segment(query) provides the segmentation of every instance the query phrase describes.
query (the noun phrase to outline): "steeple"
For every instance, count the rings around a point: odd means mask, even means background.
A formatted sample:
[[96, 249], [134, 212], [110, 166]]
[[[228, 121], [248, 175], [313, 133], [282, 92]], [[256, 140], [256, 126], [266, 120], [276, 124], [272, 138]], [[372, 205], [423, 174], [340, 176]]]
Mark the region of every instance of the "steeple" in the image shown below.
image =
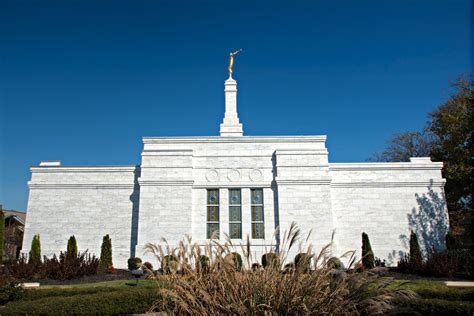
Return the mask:
[[227, 137], [236, 137], [243, 136], [243, 130], [242, 125], [239, 121], [237, 113], [237, 83], [232, 77], [230, 72], [229, 78], [225, 82], [225, 87], [224, 91], [225, 95], [225, 115], [223, 121], [220, 125], [220, 136]]

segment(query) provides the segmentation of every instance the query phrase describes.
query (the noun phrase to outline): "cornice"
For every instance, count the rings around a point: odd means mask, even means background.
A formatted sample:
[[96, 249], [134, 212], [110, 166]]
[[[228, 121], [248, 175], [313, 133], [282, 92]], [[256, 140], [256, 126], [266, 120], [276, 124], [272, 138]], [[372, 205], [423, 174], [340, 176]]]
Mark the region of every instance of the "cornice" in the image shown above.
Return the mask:
[[146, 144], [187, 143], [281, 143], [294, 142], [298, 143], [317, 142], [325, 142], [327, 137], [324, 134], [319, 136], [236, 136], [228, 137], [218, 136], [184, 137], [143, 137], [143, 143]]

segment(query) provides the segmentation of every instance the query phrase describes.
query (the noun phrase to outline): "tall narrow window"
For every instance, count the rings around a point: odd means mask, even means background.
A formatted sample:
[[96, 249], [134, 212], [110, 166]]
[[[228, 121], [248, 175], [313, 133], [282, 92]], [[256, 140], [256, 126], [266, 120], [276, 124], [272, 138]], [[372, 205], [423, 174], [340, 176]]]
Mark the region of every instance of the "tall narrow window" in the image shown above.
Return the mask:
[[242, 228], [241, 217], [241, 189], [229, 189], [229, 235], [231, 239], [241, 239], [242, 237], [241, 226]]
[[264, 239], [264, 219], [263, 196], [263, 189], [251, 189], [251, 210], [252, 232], [252, 239]]
[[208, 189], [207, 192], [207, 239], [215, 238], [219, 238], [219, 189]]

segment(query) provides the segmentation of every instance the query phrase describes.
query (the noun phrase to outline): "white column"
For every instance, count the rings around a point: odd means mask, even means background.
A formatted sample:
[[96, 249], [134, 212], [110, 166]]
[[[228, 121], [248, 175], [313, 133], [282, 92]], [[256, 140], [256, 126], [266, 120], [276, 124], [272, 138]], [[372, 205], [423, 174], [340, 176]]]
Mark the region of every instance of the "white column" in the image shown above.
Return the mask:
[[220, 126], [220, 136], [229, 137], [243, 136], [243, 130], [242, 125], [239, 121], [237, 113], [237, 82], [231, 77], [225, 81], [225, 114], [223, 122]]

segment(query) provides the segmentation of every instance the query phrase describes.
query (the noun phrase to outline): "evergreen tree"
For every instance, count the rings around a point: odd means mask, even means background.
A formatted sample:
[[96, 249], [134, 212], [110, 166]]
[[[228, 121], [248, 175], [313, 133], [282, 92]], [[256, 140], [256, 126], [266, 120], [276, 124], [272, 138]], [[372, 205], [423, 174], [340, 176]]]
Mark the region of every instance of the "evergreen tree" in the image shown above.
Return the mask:
[[417, 235], [412, 231], [410, 235], [410, 265], [415, 266], [419, 266], [422, 262], [422, 256], [419, 244], [417, 237]]
[[71, 235], [69, 239], [67, 245], [67, 257], [70, 258], [76, 258], [78, 253], [77, 241], [76, 240], [74, 235]]
[[4, 215], [3, 211], [0, 205], [0, 265], [3, 261], [4, 242], [5, 228], [5, 222]]
[[102, 247], [101, 245], [100, 263], [100, 267], [104, 269], [106, 269], [110, 267], [113, 267], [112, 256], [112, 243], [110, 238], [108, 234], [103, 237]]
[[364, 267], [369, 269], [374, 268], [375, 264], [375, 261], [373, 251], [372, 251], [368, 235], [364, 232], [362, 234], [362, 262]]
[[31, 249], [29, 253], [29, 262], [35, 264], [40, 264], [41, 262], [41, 254], [40, 235], [38, 234], [36, 235], [34, 235], [31, 245]]

